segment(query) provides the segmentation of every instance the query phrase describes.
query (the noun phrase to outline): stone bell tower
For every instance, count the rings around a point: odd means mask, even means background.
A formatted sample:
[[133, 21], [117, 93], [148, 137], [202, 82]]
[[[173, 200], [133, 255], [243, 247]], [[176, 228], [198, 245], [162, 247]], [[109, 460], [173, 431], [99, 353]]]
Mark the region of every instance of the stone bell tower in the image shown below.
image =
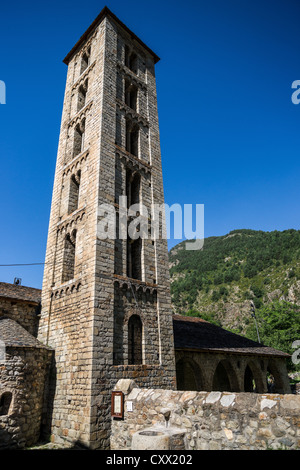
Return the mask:
[[[133, 378], [139, 386], [169, 388], [176, 387], [172, 316], [170, 300], [167, 241], [163, 239], [120, 237], [117, 223], [116, 238], [99, 237], [98, 228], [104, 216], [99, 213], [99, 206], [105, 204], [114, 209], [116, 222], [121, 218], [120, 196], [126, 196], [127, 207], [140, 203], [150, 211], [146, 221], [151, 221], [151, 206], [164, 204], [156, 91], [155, 66], [159, 58], [111, 12], [105, 7], [63, 61], [68, 67], [49, 227], [42, 295], [42, 308], [38, 338], [55, 349], [55, 358], [47, 399], [47, 415], [44, 420], [54, 441], [66, 440], [80, 442], [92, 448], [107, 448], [110, 434], [110, 407], [111, 391], [120, 378]], [[126, 224], [130, 223], [130, 215], [126, 214]]]

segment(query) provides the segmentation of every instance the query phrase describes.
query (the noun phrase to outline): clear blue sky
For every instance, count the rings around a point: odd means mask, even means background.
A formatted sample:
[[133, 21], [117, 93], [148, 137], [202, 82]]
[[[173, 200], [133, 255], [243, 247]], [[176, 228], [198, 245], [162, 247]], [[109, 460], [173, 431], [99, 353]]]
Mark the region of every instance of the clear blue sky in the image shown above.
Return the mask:
[[[1, 3], [1, 57], [0, 80], [5, 81], [7, 89], [7, 105], [0, 105], [0, 145], [1, 167], [0, 204], [1, 209], [0, 264], [44, 262], [53, 181], [67, 67], [61, 61], [106, 4], [118, 17], [162, 58], [157, 67], [157, 82], [165, 197], [166, 203], [205, 204], [205, 237], [225, 234], [234, 229], [247, 228], [270, 231], [292, 228], [299, 229], [299, 191], [300, 105], [291, 104], [292, 81], [300, 79], [300, 2], [295, 0], [188, 0], [181, 2], [166, 0], [143, 2], [139, 0], [86, 1], [66, 0], [44, 2], [20, 1]], [[43, 267], [0, 267], [0, 281], [12, 282], [15, 277], [22, 277], [22, 284], [41, 288]], [[179, 241], [170, 240], [170, 247]]]

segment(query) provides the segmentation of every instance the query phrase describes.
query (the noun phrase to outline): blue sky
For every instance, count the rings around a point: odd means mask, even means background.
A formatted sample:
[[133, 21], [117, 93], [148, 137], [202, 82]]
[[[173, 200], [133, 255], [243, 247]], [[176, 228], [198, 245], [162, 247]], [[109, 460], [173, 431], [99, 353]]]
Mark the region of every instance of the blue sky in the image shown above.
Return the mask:
[[[300, 2], [293, 0], [187, 0], [183, 3], [166, 0], [143, 2], [135, 0], [112, 0], [102, 4], [98, 1], [54, 0], [50, 2], [17, 1], [1, 3], [1, 56], [0, 79], [6, 83], [6, 105], [0, 105], [0, 145], [1, 167], [0, 203], [2, 226], [0, 233], [0, 264], [35, 263], [44, 261], [53, 181], [67, 67], [61, 61], [102, 9], [105, 4], [161, 58], [156, 69], [165, 199], [168, 204], [205, 204], [205, 237], [225, 234], [234, 229], [243, 228], [271, 231], [291, 228], [300, 229], [299, 214], [299, 177], [300, 107], [291, 102], [292, 81], [300, 79]], [[42, 287], [43, 266], [20, 267], [0, 267], [0, 281], [12, 282], [15, 277], [21, 277], [24, 285]], [[176, 244], [179, 240], [170, 240], [169, 246]]]

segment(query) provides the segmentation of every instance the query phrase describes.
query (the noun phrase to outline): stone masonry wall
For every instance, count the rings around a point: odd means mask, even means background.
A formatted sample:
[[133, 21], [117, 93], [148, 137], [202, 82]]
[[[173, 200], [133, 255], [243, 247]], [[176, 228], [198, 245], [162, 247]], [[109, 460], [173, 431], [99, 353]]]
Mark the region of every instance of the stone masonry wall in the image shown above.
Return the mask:
[[[138, 41], [134, 41], [120, 22], [109, 15], [104, 16], [69, 59], [50, 218], [38, 339], [55, 350], [55, 360], [50, 383], [51, 411], [48, 415], [52, 441], [78, 441], [91, 448], [108, 448], [110, 436], [110, 392], [115, 383], [125, 375], [138, 381], [139, 386], [171, 388], [175, 386], [175, 364], [168, 265], [167, 240], [143, 240], [141, 251], [141, 264], [138, 274], [129, 271], [131, 251], [126, 252], [128, 242], [120, 237], [103, 237], [98, 229], [103, 219], [103, 203], [116, 209], [116, 216], [120, 213], [119, 196], [127, 193], [126, 175], [137, 173], [140, 179], [139, 201], [149, 208], [153, 202], [159, 205], [164, 203], [158, 121], [154, 56]], [[142, 361], [133, 360], [129, 322], [132, 316], [138, 316], [142, 324]], [[130, 80], [138, 90], [137, 109], [133, 110], [125, 102], [125, 84]], [[128, 120], [139, 129], [138, 152], [128, 151]], [[128, 68], [125, 59], [126, 45], [137, 55], [137, 66], [135, 71]], [[76, 209], [72, 199], [71, 181], [80, 171], [80, 185]], [[86, 87], [85, 105], [78, 111], [78, 100], [82, 95], [82, 86]], [[89, 55], [88, 67], [82, 72], [82, 59]], [[78, 128], [83, 136], [80, 141]]]
[[18, 301], [10, 299], [1, 298], [0, 303], [0, 317], [8, 317], [17, 322], [31, 334], [35, 337], [37, 334], [38, 324], [38, 320], [39, 306], [26, 302]]
[[35, 444], [38, 440], [40, 436], [44, 394], [44, 389], [46, 384], [52, 353], [50, 350], [35, 348], [8, 347], [6, 351], [6, 361], [0, 364], [0, 403], [4, 394], [11, 394], [12, 398], [8, 410], [4, 411], [0, 405], [0, 449], [15, 448], [21, 448]]
[[[300, 449], [300, 397], [296, 395], [242, 393], [177, 391], [157, 389], [140, 389], [135, 386], [127, 395], [125, 389], [124, 419], [112, 419], [111, 450], [131, 450], [132, 437], [135, 432], [148, 428], [161, 429], [166, 425], [165, 417], [170, 410], [168, 429], [175, 428], [185, 430], [186, 434], [185, 439], [187, 450], [239, 450]], [[132, 403], [132, 411], [127, 411], [127, 402]], [[122, 388], [118, 382], [117, 389]]]

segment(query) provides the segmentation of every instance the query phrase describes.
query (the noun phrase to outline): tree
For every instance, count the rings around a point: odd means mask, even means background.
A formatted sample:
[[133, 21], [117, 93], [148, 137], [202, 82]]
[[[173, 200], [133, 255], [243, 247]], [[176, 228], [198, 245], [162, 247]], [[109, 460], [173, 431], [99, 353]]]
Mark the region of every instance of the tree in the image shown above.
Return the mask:
[[[292, 347], [293, 342], [300, 339], [300, 307], [291, 303], [283, 301], [275, 301], [259, 308], [256, 312], [256, 316], [261, 342], [266, 345], [282, 351], [292, 355], [294, 351]], [[246, 336], [253, 340], [257, 341], [257, 332], [253, 321], [249, 326], [246, 332]], [[300, 370], [300, 365], [294, 365], [290, 359], [287, 367], [291, 370]]]

